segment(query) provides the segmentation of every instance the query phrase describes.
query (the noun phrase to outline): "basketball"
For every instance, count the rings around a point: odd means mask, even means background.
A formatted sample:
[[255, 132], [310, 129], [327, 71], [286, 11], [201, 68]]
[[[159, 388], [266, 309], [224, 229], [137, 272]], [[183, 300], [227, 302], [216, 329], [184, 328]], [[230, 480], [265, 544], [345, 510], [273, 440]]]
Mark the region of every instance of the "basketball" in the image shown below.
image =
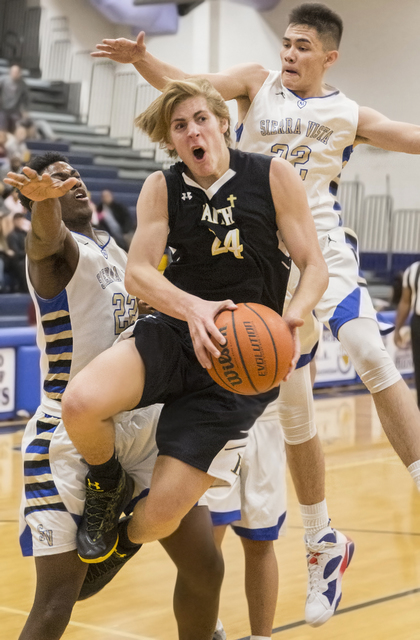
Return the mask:
[[292, 335], [287, 325], [280, 315], [271, 309], [263, 305], [255, 303], [239, 303], [234, 311], [224, 310], [216, 316], [215, 323], [219, 330], [226, 339], [226, 345], [220, 345], [213, 339], [214, 344], [221, 350], [220, 358], [216, 358], [211, 355], [212, 367], [208, 372], [214, 381], [227, 390], [244, 395], [254, 395], [263, 393], [279, 385], [289, 369], [294, 351], [294, 345]]

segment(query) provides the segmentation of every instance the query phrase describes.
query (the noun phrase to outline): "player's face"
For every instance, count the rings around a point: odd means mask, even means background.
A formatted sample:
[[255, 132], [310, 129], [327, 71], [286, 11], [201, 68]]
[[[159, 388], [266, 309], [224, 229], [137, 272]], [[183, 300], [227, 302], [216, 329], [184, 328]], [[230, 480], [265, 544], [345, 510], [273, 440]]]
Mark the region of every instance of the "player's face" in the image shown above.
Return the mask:
[[187, 166], [194, 180], [206, 189], [226, 172], [229, 166], [229, 152], [226, 146], [224, 134], [228, 126], [227, 120], [220, 121], [210, 110], [205, 97], [193, 97], [185, 100], [174, 109], [171, 120], [170, 129], [171, 142], [167, 145], [169, 149], [175, 149], [181, 159]]
[[281, 74], [283, 85], [303, 98], [313, 97], [322, 95], [322, 83], [325, 70], [336, 60], [336, 55], [331, 57], [331, 52], [326, 51], [315, 29], [302, 25], [289, 25], [283, 38], [283, 44], [280, 54], [282, 66]]
[[59, 198], [62, 212], [62, 218], [65, 223], [74, 220], [86, 217], [90, 220], [92, 212], [90, 207], [87, 189], [80, 177], [79, 172], [65, 162], [60, 161], [49, 165], [44, 172], [49, 174], [55, 180], [64, 181], [72, 177], [77, 178], [78, 182], [64, 195]]

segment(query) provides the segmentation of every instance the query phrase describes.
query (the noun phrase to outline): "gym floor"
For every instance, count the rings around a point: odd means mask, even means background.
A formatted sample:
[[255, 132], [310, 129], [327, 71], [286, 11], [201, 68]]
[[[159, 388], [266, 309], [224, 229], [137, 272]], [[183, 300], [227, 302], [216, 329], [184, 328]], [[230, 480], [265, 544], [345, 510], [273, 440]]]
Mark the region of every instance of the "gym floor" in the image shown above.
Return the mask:
[[[272, 640], [418, 640], [420, 636], [420, 497], [409, 475], [384, 436], [370, 396], [357, 390], [316, 392], [316, 412], [318, 428], [324, 447], [327, 471], [327, 496], [332, 525], [353, 539], [356, 547], [352, 562], [344, 577], [342, 602], [335, 616], [324, 626], [314, 630], [304, 623], [303, 614], [306, 591], [306, 567], [303, 535], [296, 497], [289, 477], [288, 482], [289, 500], [287, 534], [275, 544], [279, 564], [280, 588]], [[176, 570], [158, 543], [145, 545], [135, 557], [98, 596], [76, 605], [71, 621], [63, 637], [68, 640], [117, 640], [128, 638], [135, 640], [176, 640], [177, 636], [172, 610], [172, 594]], [[23, 425], [0, 424], [0, 531], [2, 535], [1, 556], [2, 579], [0, 585], [0, 635], [7, 640], [16, 640], [31, 607], [35, 584], [34, 562], [21, 556], [17, 538], [17, 516], [22, 486], [20, 448]], [[244, 565], [241, 543], [229, 530], [224, 543], [226, 574], [222, 592], [220, 615], [226, 629], [228, 640], [246, 640], [250, 634], [244, 590]]]

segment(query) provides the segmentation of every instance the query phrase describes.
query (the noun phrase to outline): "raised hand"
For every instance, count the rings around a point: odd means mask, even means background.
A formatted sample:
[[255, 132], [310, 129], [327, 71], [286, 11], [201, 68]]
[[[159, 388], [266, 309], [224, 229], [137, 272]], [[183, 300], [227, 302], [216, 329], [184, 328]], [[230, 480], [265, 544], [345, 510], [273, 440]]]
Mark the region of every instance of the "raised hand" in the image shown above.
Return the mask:
[[144, 42], [145, 32], [141, 31], [138, 35], [136, 41], [125, 39], [127, 38], [109, 39], [104, 39], [101, 44], [96, 44], [97, 51], [91, 53], [91, 57], [106, 58], [120, 63], [129, 64], [133, 64], [141, 60], [144, 56], [146, 52], [146, 47]]
[[18, 189], [24, 196], [33, 201], [42, 201], [48, 199], [52, 199], [61, 197], [76, 185], [80, 181], [75, 177], [71, 177], [64, 181], [59, 179], [54, 179], [47, 173], [40, 175], [35, 171], [28, 167], [24, 167], [21, 174], [17, 174], [12, 172], [8, 172], [7, 176], [4, 180], [5, 183]]

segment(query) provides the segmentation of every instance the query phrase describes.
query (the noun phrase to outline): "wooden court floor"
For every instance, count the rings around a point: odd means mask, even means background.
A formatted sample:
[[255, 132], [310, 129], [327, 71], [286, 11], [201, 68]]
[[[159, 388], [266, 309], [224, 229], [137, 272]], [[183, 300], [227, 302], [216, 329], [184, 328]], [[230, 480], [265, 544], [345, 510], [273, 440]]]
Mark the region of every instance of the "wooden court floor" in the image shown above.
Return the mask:
[[[289, 480], [288, 534], [276, 543], [280, 574], [280, 588], [272, 640], [420, 640], [420, 498], [408, 474], [384, 437], [370, 397], [366, 394], [329, 395], [316, 398], [317, 423], [326, 455], [328, 504], [333, 526], [347, 533], [356, 543], [355, 556], [343, 580], [343, 598], [338, 612], [327, 624], [315, 630], [304, 624], [303, 613], [306, 585], [306, 567], [301, 525], [294, 492]], [[145, 546], [104, 591], [90, 600], [77, 604], [70, 624], [63, 637], [68, 640], [177, 640], [171, 600], [176, 571], [157, 542]], [[0, 639], [16, 640], [31, 606], [34, 588], [34, 568], [32, 559], [21, 557], [17, 539], [17, 513], [21, 489], [20, 452], [21, 432], [0, 428], [0, 531], [1, 535], [0, 568]], [[243, 585], [243, 562], [241, 546], [234, 534], [229, 531], [224, 544], [226, 571], [220, 612], [229, 640], [246, 640], [250, 634]]]

